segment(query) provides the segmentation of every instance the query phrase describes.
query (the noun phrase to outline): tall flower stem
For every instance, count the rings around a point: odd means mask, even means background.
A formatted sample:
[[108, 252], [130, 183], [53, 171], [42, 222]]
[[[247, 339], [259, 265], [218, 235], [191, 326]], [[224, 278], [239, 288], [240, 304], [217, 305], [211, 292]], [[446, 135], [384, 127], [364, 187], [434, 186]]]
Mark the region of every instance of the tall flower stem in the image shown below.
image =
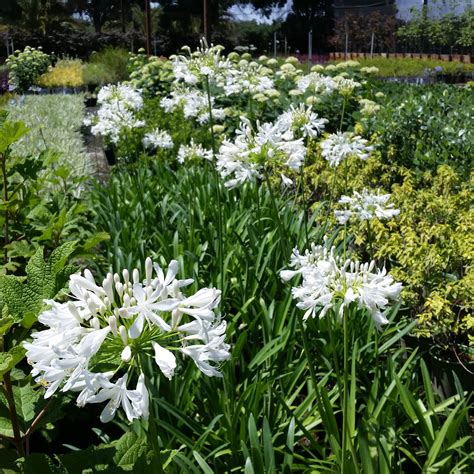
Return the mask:
[[6, 170], [6, 166], [7, 152], [0, 154], [1, 161], [1, 165], [3, 184], [3, 199], [5, 208], [4, 225], [4, 263], [6, 264], [8, 259], [8, 255], [7, 246], [9, 243], [9, 223], [8, 200], [8, 179]]
[[340, 121], [339, 128], [340, 133], [342, 131], [343, 121], [345, 113], [346, 105], [346, 97], [344, 97], [342, 109]]
[[305, 241], [306, 239], [305, 246], [307, 248], [309, 247], [308, 224], [308, 213], [309, 211], [308, 206], [308, 202], [306, 198], [305, 189], [305, 169], [304, 171], [306, 159], [304, 159], [300, 171], [300, 180], [301, 194], [303, 202], [304, 219]]
[[[349, 399], [348, 395], [349, 387], [349, 356], [348, 333], [348, 325], [347, 320], [350, 315], [350, 311], [346, 308], [344, 308], [343, 317], [343, 385], [343, 421], [342, 444], [342, 452], [341, 473], [345, 473], [346, 452], [348, 447], [351, 454], [356, 472], [359, 472], [357, 459], [355, 453], [349, 425]], [[351, 408], [355, 411], [355, 406]]]
[[267, 171], [264, 168], [264, 175], [266, 184], [269, 192], [270, 198], [275, 214], [275, 219], [277, 222], [278, 229], [280, 236], [280, 241], [281, 249], [283, 253], [283, 256], [287, 257], [290, 253], [290, 250], [288, 242], [288, 237], [282, 221], [279, 212], [275, 197], [269, 178]]
[[214, 125], [212, 111], [212, 105], [209, 78], [206, 74], [205, 79], [205, 83], [208, 101], [209, 113], [209, 122], [211, 134], [211, 142], [213, 157], [213, 173], [215, 184], [218, 210], [217, 208], [218, 226], [218, 257], [220, 273], [220, 288], [224, 296], [225, 289], [224, 267], [223, 232], [223, 223], [221, 199], [220, 182], [216, 166], [216, 147], [214, 131]]
[[370, 260], [373, 260], [373, 241], [372, 230], [370, 222], [370, 220], [369, 218], [366, 222], [367, 230], [367, 238], [369, 245], [369, 254]]

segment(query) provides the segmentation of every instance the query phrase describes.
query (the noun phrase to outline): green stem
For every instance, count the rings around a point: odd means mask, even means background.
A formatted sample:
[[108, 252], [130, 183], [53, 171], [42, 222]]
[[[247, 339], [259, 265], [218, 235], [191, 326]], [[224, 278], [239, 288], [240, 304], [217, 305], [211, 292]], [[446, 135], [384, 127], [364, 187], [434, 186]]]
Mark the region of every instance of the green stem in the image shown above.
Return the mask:
[[305, 180], [304, 171], [305, 165], [305, 161], [304, 159], [300, 172], [300, 184], [303, 203], [304, 221], [305, 238], [306, 242], [305, 246], [306, 246], [307, 249], [309, 247], [308, 224], [308, 211], [309, 213], [307, 198], [306, 200], [305, 187]]
[[[342, 446], [342, 452], [341, 473], [345, 473], [344, 467], [345, 467], [346, 452], [348, 447], [352, 457], [354, 467], [356, 472], [359, 472], [358, 463], [349, 427], [349, 409], [348, 405], [349, 377], [349, 356], [348, 333], [347, 320], [350, 315], [350, 313], [347, 308], [344, 308], [343, 317], [343, 343], [344, 347], [343, 352], [344, 361], [343, 366], [344, 373], [343, 374], [343, 383], [344, 387], [343, 398], [343, 423]], [[355, 410], [355, 406], [351, 408]]]
[[344, 388], [343, 395], [343, 422], [342, 445], [342, 455], [341, 472], [345, 474], [345, 469], [346, 447], [348, 440], [348, 408], [347, 403], [348, 399], [347, 394], [349, 384], [348, 381], [348, 345], [347, 322], [347, 317], [346, 310], [344, 310], [343, 315], [343, 342], [344, 346], [343, 353], [344, 360], [343, 365], [344, 365], [343, 370], [343, 384]]
[[342, 109], [340, 122], [339, 129], [340, 133], [342, 131], [343, 121], [344, 116], [345, 112], [346, 104], [346, 98], [344, 98], [343, 103]]
[[218, 233], [218, 251], [219, 255], [218, 257], [220, 273], [220, 289], [222, 293], [222, 302], [224, 298], [225, 287], [224, 270], [223, 227], [223, 223], [221, 199], [220, 182], [216, 166], [216, 148], [212, 110], [212, 104], [209, 80], [208, 76], [205, 76], [205, 84], [207, 93], [209, 113], [209, 122], [211, 134], [211, 139], [213, 158], [213, 173], [215, 185], [217, 201]]
[[278, 225], [278, 229], [280, 236], [280, 241], [281, 249], [283, 253], [283, 258], [290, 256], [290, 250], [288, 247], [288, 240], [284, 226], [280, 216], [274, 193], [271, 185], [267, 171], [264, 168], [264, 174], [265, 180], [269, 193], [273, 208], [274, 208], [275, 216]]
[[6, 264], [8, 260], [8, 253], [7, 246], [9, 243], [9, 222], [8, 199], [8, 183], [6, 167], [7, 152], [0, 154], [1, 160], [1, 165], [3, 181], [3, 198], [5, 207], [5, 211], [4, 236], [4, 263]]
[[371, 261], [373, 258], [373, 244], [372, 231], [370, 223], [370, 219], [369, 218], [366, 222], [367, 228], [367, 237], [369, 245], [369, 255]]

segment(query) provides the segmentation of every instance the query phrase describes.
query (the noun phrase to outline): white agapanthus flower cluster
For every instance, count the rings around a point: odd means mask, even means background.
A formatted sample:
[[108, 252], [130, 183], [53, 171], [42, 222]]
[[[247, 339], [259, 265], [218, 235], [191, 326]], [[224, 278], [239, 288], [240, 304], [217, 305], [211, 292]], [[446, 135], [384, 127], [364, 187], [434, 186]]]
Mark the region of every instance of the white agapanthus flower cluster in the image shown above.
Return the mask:
[[[179, 86], [172, 91], [169, 97], [163, 98], [160, 102], [161, 107], [168, 113], [173, 112], [182, 107], [185, 118], [196, 118], [200, 124], [208, 123], [210, 119], [209, 110], [209, 103], [207, 95], [198, 89]], [[221, 108], [214, 107], [214, 98], [211, 99], [213, 121], [222, 121], [225, 117], [225, 111]]]
[[241, 62], [227, 69], [218, 83], [223, 89], [225, 95], [228, 96], [264, 93], [274, 88], [274, 84], [273, 79], [267, 74], [272, 71], [255, 62], [241, 61]]
[[168, 132], [158, 128], [150, 132], [146, 133], [143, 139], [143, 146], [148, 149], [155, 149], [159, 148], [164, 149], [169, 149], [173, 148], [174, 144], [172, 138]]
[[144, 126], [144, 122], [138, 119], [136, 115], [139, 110], [143, 108], [143, 100], [140, 91], [128, 85], [122, 84], [103, 86], [98, 93], [97, 101], [99, 105], [97, 115], [91, 119], [86, 119], [85, 124], [90, 126], [92, 123], [91, 133], [95, 135], [100, 135], [108, 139], [112, 143], [117, 144], [123, 131], [130, 130]]
[[290, 109], [282, 114], [278, 119], [277, 123], [280, 124], [283, 129], [291, 130], [295, 137], [309, 137], [314, 138], [322, 133], [328, 120], [317, 116], [317, 113], [313, 112], [311, 106], [306, 106], [302, 103], [297, 107], [292, 105]]
[[183, 47], [182, 50], [186, 51], [189, 55], [177, 55], [172, 57], [173, 65], [173, 73], [177, 82], [183, 82], [190, 85], [196, 85], [205, 77], [217, 80], [218, 77], [225, 72], [229, 65], [228, 60], [222, 58], [221, 54], [224, 47], [220, 45], [215, 45], [208, 46], [206, 40], [202, 39], [200, 42], [200, 47], [192, 53], [189, 47]]
[[196, 160], [200, 160], [204, 159], [212, 162], [213, 156], [212, 151], [204, 148], [201, 144], [195, 143], [192, 138], [189, 145], [181, 145], [178, 151], [177, 157], [177, 161], [182, 165], [185, 161]]
[[360, 192], [355, 191], [352, 197], [348, 196], [342, 196], [338, 202], [347, 208], [343, 210], [336, 210], [335, 215], [339, 223], [344, 224], [349, 220], [354, 218], [360, 220], [370, 220], [375, 218], [382, 219], [391, 219], [400, 213], [400, 209], [395, 209], [393, 203], [387, 204], [391, 196], [390, 194], [382, 194], [372, 193], [365, 189]]
[[297, 275], [302, 275], [302, 282], [300, 286], [293, 287], [292, 292], [294, 299], [298, 300], [297, 307], [305, 311], [304, 318], [313, 317], [323, 318], [329, 310], [337, 310], [339, 318], [343, 318], [344, 310], [354, 303], [358, 308], [368, 310], [377, 326], [389, 323], [382, 311], [387, 310], [388, 305], [399, 297], [402, 287], [401, 283], [395, 283], [392, 277], [383, 269], [376, 269], [375, 262], [365, 263], [348, 260], [344, 261], [336, 256], [334, 246], [329, 250], [325, 247], [312, 244], [310, 249], [306, 250], [304, 254], [300, 254], [298, 250], [294, 249], [290, 262], [291, 270], [283, 270], [280, 274], [284, 281], [288, 281]]
[[[229, 345], [224, 342], [226, 323], [214, 312], [220, 300], [220, 290], [206, 287], [187, 297], [181, 290], [192, 283], [191, 279], [177, 280], [178, 261], [171, 261], [166, 272], [149, 258], [145, 261], [145, 278], [141, 278], [138, 270], [123, 270], [122, 275], [109, 273], [100, 285], [96, 283], [90, 271], [70, 276], [71, 301], [63, 303], [45, 301], [52, 307], [40, 315], [38, 321], [49, 328], [32, 334], [32, 342], [24, 344], [28, 361], [32, 366], [32, 376], [46, 388], [45, 398], [51, 397], [57, 390], [78, 392], [77, 403], [81, 407], [89, 403], [107, 402], [100, 418], [102, 422], [110, 422], [121, 405], [128, 420], [148, 417], [148, 403], [147, 380], [144, 374], [148, 358], [153, 358], [162, 374], [171, 380], [177, 365], [176, 354], [180, 353], [191, 358], [202, 372], [209, 376], [220, 376], [219, 363], [229, 358]], [[101, 362], [111, 369], [105, 372], [100, 370]], [[136, 381], [135, 388], [129, 388], [133, 377]]]
[[297, 89], [303, 93], [307, 91], [316, 94], [324, 95], [328, 95], [333, 93], [337, 86], [335, 82], [332, 77], [315, 72], [310, 72], [310, 73], [301, 77], [297, 81]]
[[236, 137], [234, 141], [224, 140], [220, 148], [217, 158], [217, 167], [222, 177], [226, 180], [225, 186], [232, 189], [246, 181], [261, 178], [266, 165], [270, 164], [278, 168], [285, 168], [296, 171], [302, 166], [306, 155], [306, 148], [302, 137], [295, 139], [293, 133], [288, 127], [288, 123], [281, 122], [257, 124], [255, 130], [248, 119], [241, 117], [240, 127], [236, 132]]
[[329, 162], [330, 166], [335, 167], [339, 165], [343, 161], [349, 157], [354, 156], [364, 160], [368, 158], [373, 148], [372, 146], [368, 146], [367, 140], [351, 132], [338, 132], [328, 136], [320, 142], [322, 156]]

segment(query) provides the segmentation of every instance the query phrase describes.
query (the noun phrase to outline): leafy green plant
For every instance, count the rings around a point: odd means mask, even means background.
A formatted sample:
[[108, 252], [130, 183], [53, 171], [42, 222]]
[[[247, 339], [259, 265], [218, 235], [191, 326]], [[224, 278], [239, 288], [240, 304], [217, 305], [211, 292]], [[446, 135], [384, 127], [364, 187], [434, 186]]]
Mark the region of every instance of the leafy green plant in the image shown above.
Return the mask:
[[6, 61], [9, 68], [9, 81], [10, 85], [16, 88], [20, 92], [26, 92], [30, 86], [34, 85], [41, 74], [46, 72], [51, 62], [49, 55], [42, 52], [40, 47], [37, 49], [27, 46], [23, 52], [18, 51], [8, 57]]
[[[0, 275], [0, 307], [2, 316], [1, 325], [0, 379], [2, 382], [0, 400], [0, 410], [2, 414], [2, 424], [0, 430], [1, 437], [15, 445], [18, 456], [22, 456], [29, 451], [28, 439], [39, 426], [47, 410], [45, 402], [41, 402], [31, 380], [21, 376], [15, 388], [12, 383], [11, 371], [24, 360], [25, 352], [22, 343], [28, 336], [29, 332], [44, 305], [44, 300], [55, 297], [62, 291], [73, 268], [67, 264], [70, 256], [74, 250], [75, 243], [67, 243], [52, 252], [48, 261], [44, 260], [43, 249], [39, 248], [26, 267], [26, 279], [8, 275]], [[18, 394], [20, 403], [16, 403]], [[25, 452], [25, 442], [27, 446]]]

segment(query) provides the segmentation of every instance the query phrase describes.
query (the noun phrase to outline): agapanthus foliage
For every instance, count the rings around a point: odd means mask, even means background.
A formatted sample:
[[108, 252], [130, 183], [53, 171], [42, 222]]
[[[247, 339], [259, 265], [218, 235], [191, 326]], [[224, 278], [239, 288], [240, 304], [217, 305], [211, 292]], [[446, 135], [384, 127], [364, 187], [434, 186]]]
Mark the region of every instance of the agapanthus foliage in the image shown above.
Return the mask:
[[344, 224], [350, 219], [365, 220], [370, 220], [375, 218], [382, 219], [390, 219], [396, 216], [400, 213], [400, 209], [395, 209], [393, 203], [387, 204], [391, 196], [390, 194], [382, 194], [370, 192], [366, 188], [360, 192], [355, 191], [352, 197], [348, 196], [342, 196], [338, 203], [345, 206], [345, 210], [335, 210], [335, 215], [339, 223]]
[[394, 301], [399, 297], [402, 287], [401, 283], [396, 283], [384, 268], [378, 270], [374, 261], [367, 263], [361, 263], [357, 261], [345, 260], [337, 256], [334, 246], [329, 251], [326, 247], [312, 244], [311, 248], [300, 254], [298, 249], [294, 249], [290, 262], [291, 270], [283, 270], [280, 274], [283, 280], [287, 281], [298, 275], [303, 276], [301, 285], [293, 287], [292, 292], [294, 299], [298, 300], [297, 307], [305, 310], [304, 319], [317, 316], [322, 319], [330, 310], [337, 311], [339, 316], [343, 316], [344, 309], [354, 304], [360, 309], [366, 309], [371, 315], [377, 327], [389, 322], [382, 312]]
[[48, 328], [32, 334], [32, 342], [25, 343], [28, 361], [32, 366], [32, 374], [36, 381], [45, 387], [45, 398], [50, 398], [57, 390], [78, 392], [77, 403], [80, 408], [88, 403], [108, 402], [100, 415], [103, 422], [111, 421], [120, 405], [129, 420], [148, 417], [147, 359], [153, 358], [155, 369], [171, 380], [182, 356], [190, 357], [201, 371], [208, 376], [220, 376], [219, 363], [229, 358], [229, 345], [225, 343], [226, 322], [215, 312], [220, 300], [220, 290], [205, 287], [187, 297], [182, 290], [193, 283], [192, 279], [177, 280], [178, 261], [171, 261], [166, 272], [156, 263], [147, 257], [144, 279], [136, 268], [131, 272], [123, 270], [122, 275], [109, 273], [101, 284], [97, 283], [89, 270], [71, 276], [69, 284], [70, 300], [66, 302], [46, 301], [50, 308], [42, 313], [37, 320]]

